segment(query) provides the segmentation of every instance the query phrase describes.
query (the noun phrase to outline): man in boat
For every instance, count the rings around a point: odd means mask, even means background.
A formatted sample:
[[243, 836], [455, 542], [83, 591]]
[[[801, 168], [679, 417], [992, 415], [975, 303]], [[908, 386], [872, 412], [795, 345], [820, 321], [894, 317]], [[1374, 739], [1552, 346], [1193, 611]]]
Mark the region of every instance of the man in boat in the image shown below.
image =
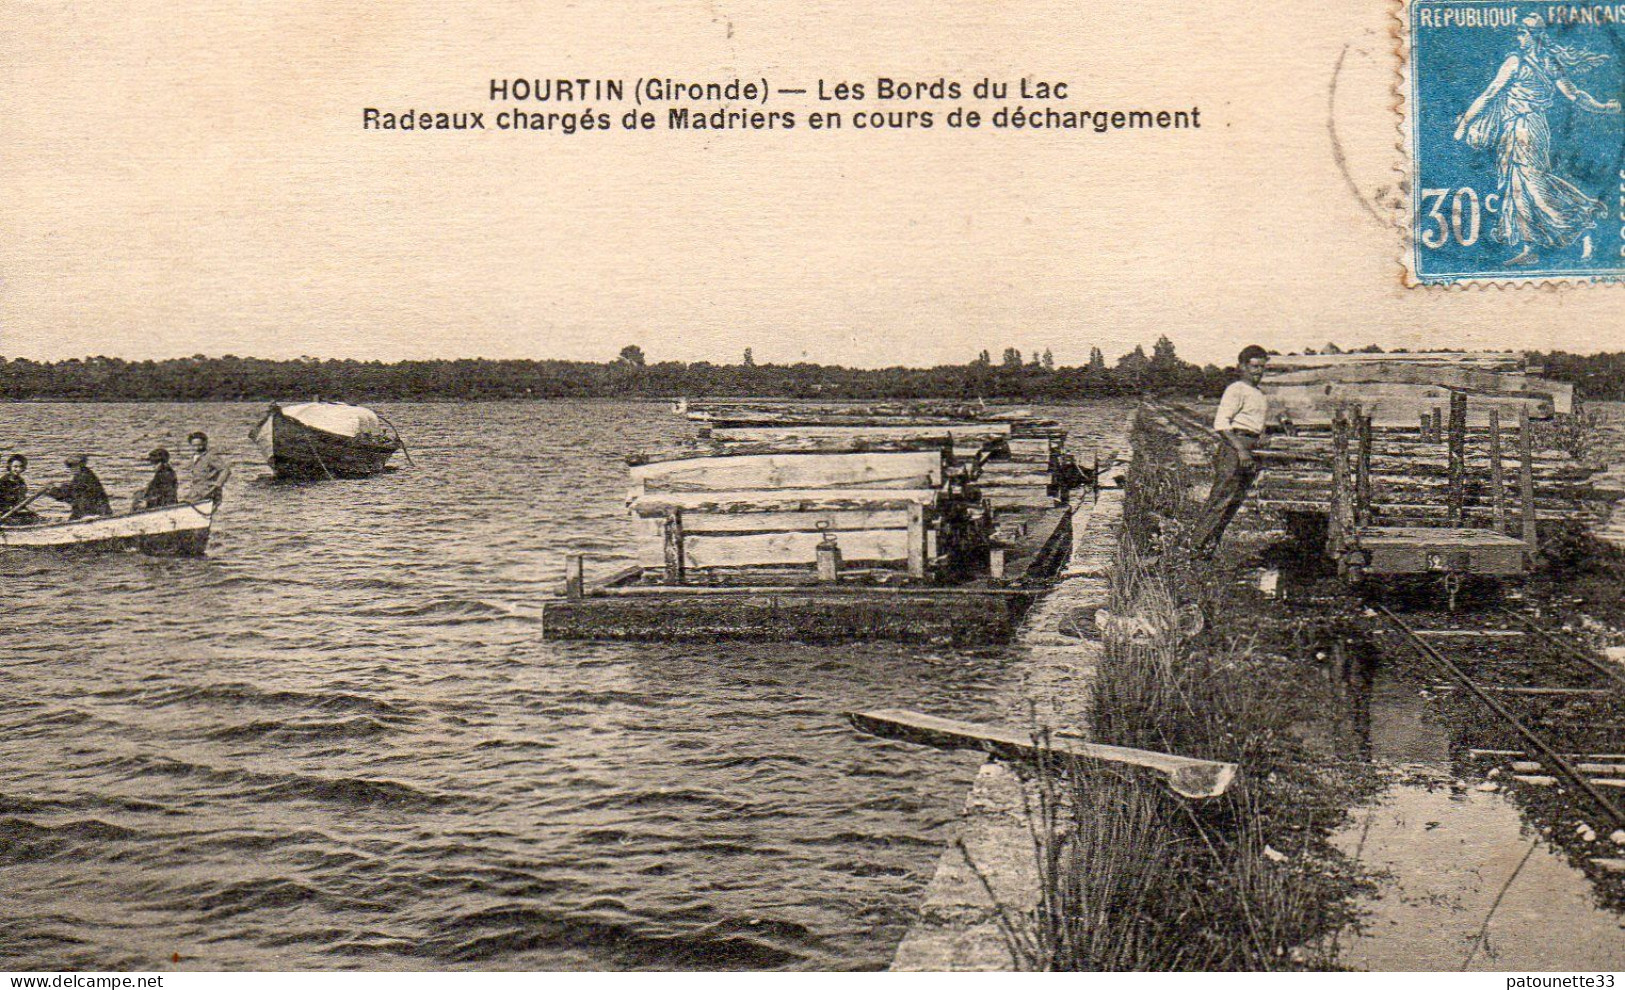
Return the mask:
[[225, 458], [216, 451], [210, 450], [207, 435], [201, 431], [193, 431], [187, 438], [194, 453], [189, 466], [189, 485], [186, 497], [187, 502], [220, 501], [224, 486], [231, 474], [231, 469]]
[[73, 473], [69, 480], [46, 490], [44, 495], [70, 505], [70, 519], [110, 515], [112, 511], [109, 499], [99, 479], [87, 465], [87, 455], [76, 455], [66, 459], [65, 464]]
[[177, 504], [178, 498], [178, 481], [176, 473], [170, 464], [170, 455], [166, 448], [157, 448], [150, 452], [146, 459], [148, 463], [156, 465], [153, 476], [144, 490], [133, 499], [132, 510], [139, 511]]
[[14, 453], [7, 458], [4, 474], [0, 476], [0, 516], [7, 525], [22, 525], [37, 522], [39, 516], [30, 510], [21, 507], [28, 501], [27, 486], [24, 476], [28, 461], [24, 454]]
[[[1259, 387], [1269, 359], [1268, 352], [1256, 343], [1243, 349], [1238, 356], [1238, 377], [1223, 393], [1213, 426], [1220, 439], [1214, 459], [1215, 480], [1207, 501], [1196, 522], [1191, 546], [1194, 555], [1206, 558], [1214, 553], [1225, 531], [1245, 499], [1257, 472], [1254, 451], [1262, 445], [1266, 428], [1272, 418], [1268, 398]], [[1291, 432], [1293, 428], [1289, 417], [1282, 410], [1272, 417], [1284, 431]]]

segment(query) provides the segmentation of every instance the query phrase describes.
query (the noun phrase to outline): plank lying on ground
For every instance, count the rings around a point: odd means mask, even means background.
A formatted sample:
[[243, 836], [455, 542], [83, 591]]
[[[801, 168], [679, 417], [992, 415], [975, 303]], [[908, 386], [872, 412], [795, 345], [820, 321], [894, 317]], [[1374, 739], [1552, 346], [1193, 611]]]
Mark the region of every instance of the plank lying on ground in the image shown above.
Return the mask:
[[857, 730], [880, 737], [939, 748], [980, 750], [1002, 758], [1033, 760], [1045, 755], [1127, 764], [1154, 770], [1164, 775], [1175, 792], [1190, 798], [1209, 798], [1224, 794], [1238, 772], [1235, 765], [1123, 747], [1092, 744], [1065, 738], [1051, 738], [1042, 753], [1030, 735], [992, 726], [937, 717], [904, 710], [881, 710], [847, 713]]
[[[1615, 763], [1605, 763], [1584, 762], [1574, 764], [1574, 769], [1583, 774], [1612, 774], [1619, 773], [1623, 768]], [[1509, 768], [1520, 773], [1539, 773], [1546, 767], [1540, 762], [1528, 760], [1519, 760], [1511, 763]]]
[[[1612, 688], [1581, 688], [1571, 687], [1535, 686], [1479, 685], [1485, 692], [1535, 696], [1549, 695], [1556, 696], [1604, 696], [1616, 693]], [[1436, 684], [1430, 689], [1438, 693], [1454, 692], [1459, 687], [1454, 684]]]
[[[1519, 750], [1477, 749], [1469, 749], [1468, 753], [1473, 758], [1522, 757], [1527, 755], [1525, 751]], [[1574, 760], [1618, 760], [1625, 761], [1625, 753], [1616, 754], [1602, 753], [1564, 753], [1564, 758]]]

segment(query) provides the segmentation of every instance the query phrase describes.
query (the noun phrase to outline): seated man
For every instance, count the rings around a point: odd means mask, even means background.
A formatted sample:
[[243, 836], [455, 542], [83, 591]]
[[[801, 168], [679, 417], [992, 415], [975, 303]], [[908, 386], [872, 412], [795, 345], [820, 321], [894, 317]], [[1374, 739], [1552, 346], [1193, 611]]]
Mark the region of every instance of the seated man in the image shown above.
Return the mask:
[[170, 455], [165, 448], [157, 448], [150, 452], [145, 461], [157, 465], [153, 476], [144, 490], [133, 499], [133, 510], [138, 511], [177, 504], [178, 498], [178, 481], [176, 473], [169, 463]]
[[108, 497], [98, 477], [88, 467], [86, 455], [76, 455], [65, 460], [66, 466], [74, 473], [68, 481], [46, 490], [44, 494], [49, 497], [70, 504], [70, 519], [110, 515], [112, 511]]
[[37, 522], [39, 518], [33, 511], [21, 507], [28, 501], [27, 486], [24, 476], [28, 462], [26, 456], [15, 452], [7, 460], [4, 474], [0, 476], [0, 517], [8, 525], [22, 525]]

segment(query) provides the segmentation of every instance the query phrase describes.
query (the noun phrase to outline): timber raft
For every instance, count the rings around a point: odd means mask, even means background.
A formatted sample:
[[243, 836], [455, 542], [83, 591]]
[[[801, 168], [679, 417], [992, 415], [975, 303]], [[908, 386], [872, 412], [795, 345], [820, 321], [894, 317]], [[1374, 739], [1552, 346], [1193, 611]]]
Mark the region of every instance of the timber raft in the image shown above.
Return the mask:
[[1045, 591], [1070, 549], [1074, 509], [1093, 492], [1099, 464], [1083, 470], [1064, 450], [1066, 434], [1055, 422], [1023, 412], [950, 402], [845, 404], [756, 402], [719, 405], [678, 404], [677, 411], [698, 424], [698, 436], [674, 449], [629, 457], [632, 486], [626, 503], [641, 533], [638, 563], [589, 583], [582, 554], [568, 554], [563, 595], [543, 604], [544, 639], [880, 641], [973, 643], [1007, 641], [1030, 603]]

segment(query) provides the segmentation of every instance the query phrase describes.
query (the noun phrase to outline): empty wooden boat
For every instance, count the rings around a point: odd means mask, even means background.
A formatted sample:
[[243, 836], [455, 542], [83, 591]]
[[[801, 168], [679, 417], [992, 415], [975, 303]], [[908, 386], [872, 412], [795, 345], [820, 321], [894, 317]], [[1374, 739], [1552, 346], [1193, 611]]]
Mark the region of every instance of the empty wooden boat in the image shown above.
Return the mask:
[[404, 447], [399, 437], [370, 409], [345, 403], [311, 402], [284, 406], [273, 403], [250, 434], [278, 478], [301, 479], [362, 478], [382, 473], [392, 455]]

